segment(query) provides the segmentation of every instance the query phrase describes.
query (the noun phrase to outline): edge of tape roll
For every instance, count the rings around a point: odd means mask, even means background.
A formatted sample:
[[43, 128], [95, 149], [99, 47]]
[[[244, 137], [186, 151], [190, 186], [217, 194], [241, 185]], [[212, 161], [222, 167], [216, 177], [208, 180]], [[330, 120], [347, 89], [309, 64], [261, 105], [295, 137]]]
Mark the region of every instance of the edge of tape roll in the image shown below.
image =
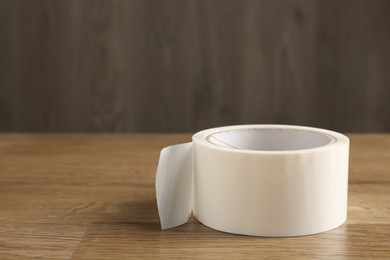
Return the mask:
[[310, 127], [282, 125], [240, 125], [208, 129], [196, 133], [192, 138], [193, 142], [166, 147], [161, 152], [156, 175], [156, 195], [159, 214], [162, 229], [172, 228], [186, 223], [192, 214], [201, 223], [216, 230], [238, 234], [258, 236], [296, 236], [314, 234], [330, 230], [344, 224], [347, 214], [349, 139], [342, 134], [328, 130]]

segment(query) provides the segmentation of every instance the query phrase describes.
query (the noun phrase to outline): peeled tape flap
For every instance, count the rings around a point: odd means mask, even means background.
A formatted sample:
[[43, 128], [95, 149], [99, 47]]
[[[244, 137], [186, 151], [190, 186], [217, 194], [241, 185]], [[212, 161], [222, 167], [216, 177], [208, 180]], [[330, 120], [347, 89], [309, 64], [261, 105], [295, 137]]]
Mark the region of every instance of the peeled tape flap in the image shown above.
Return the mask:
[[162, 229], [172, 228], [186, 223], [191, 215], [192, 207], [192, 180], [193, 150], [192, 148], [193, 142], [166, 147], [161, 151], [156, 176], [156, 193], [159, 215]]

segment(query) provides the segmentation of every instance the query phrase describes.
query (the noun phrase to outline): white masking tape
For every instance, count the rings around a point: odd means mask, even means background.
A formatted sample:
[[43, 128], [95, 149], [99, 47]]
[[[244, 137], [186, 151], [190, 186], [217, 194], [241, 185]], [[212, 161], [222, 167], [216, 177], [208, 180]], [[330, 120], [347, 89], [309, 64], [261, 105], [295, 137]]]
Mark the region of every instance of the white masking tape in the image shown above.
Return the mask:
[[196, 133], [192, 138], [194, 142], [172, 146], [162, 149], [156, 175], [156, 191], [158, 208], [162, 229], [170, 228], [187, 223], [192, 211], [194, 217], [203, 224], [217, 230], [239, 234], [259, 236], [295, 236], [319, 233], [338, 227], [346, 221], [347, 212], [349, 139], [343, 135], [332, 131], [308, 127], [280, 125], [242, 125], [209, 129]]

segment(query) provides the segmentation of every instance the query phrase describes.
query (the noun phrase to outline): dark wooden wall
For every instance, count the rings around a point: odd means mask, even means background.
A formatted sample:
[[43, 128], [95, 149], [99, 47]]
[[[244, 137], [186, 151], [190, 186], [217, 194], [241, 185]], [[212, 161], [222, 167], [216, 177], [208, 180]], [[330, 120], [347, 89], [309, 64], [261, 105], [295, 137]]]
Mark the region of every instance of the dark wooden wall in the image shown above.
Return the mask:
[[307, 125], [352, 132], [381, 132], [390, 130], [390, 0], [341, 0], [254, 1], [224, 0], [131, 1], [119, 0], [0, 0], [0, 131], [23, 131], [170, 132], [193, 131], [214, 126], [249, 123], [277, 123]]

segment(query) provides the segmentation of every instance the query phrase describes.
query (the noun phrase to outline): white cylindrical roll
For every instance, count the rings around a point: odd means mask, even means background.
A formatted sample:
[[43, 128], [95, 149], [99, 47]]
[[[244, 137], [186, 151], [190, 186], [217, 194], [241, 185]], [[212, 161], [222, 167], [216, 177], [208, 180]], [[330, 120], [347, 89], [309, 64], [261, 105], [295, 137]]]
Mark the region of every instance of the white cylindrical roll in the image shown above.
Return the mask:
[[[160, 185], [156, 182], [157, 197], [162, 227], [167, 228], [185, 223], [187, 219], [175, 219], [175, 215], [189, 216], [188, 208], [192, 208], [194, 217], [205, 225], [217, 230], [239, 234], [261, 236], [295, 236], [312, 234], [326, 231], [339, 226], [346, 220], [347, 206], [349, 141], [347, 137], [332, 131], [308, 127], [275, 125], [245, 125], [216, 128], [202, 131], [193, 136], [193, 145], [186, 144], [171, 148], [169, 155], [165, 154], [163, 163], [160, 159], [157, 175], [159, 179], [170, 180], [168, 184]], [[185, 212], [182, 206], [177, 206], [175, 202], [179, 198], [188, 197]], [[174, 183], [180, 183], [180, 176], [186, 179], [186, 186], [177, 187]], [[186, 162], [177, 162], [178, 154], [189, 154], [182, 160]], [[191, 182], [187, 171], [191, 171], [192, 183]], [[192, 198], [188, 195], [192, 190]], [[164, 219], [163, 215], [171, 217]]]

